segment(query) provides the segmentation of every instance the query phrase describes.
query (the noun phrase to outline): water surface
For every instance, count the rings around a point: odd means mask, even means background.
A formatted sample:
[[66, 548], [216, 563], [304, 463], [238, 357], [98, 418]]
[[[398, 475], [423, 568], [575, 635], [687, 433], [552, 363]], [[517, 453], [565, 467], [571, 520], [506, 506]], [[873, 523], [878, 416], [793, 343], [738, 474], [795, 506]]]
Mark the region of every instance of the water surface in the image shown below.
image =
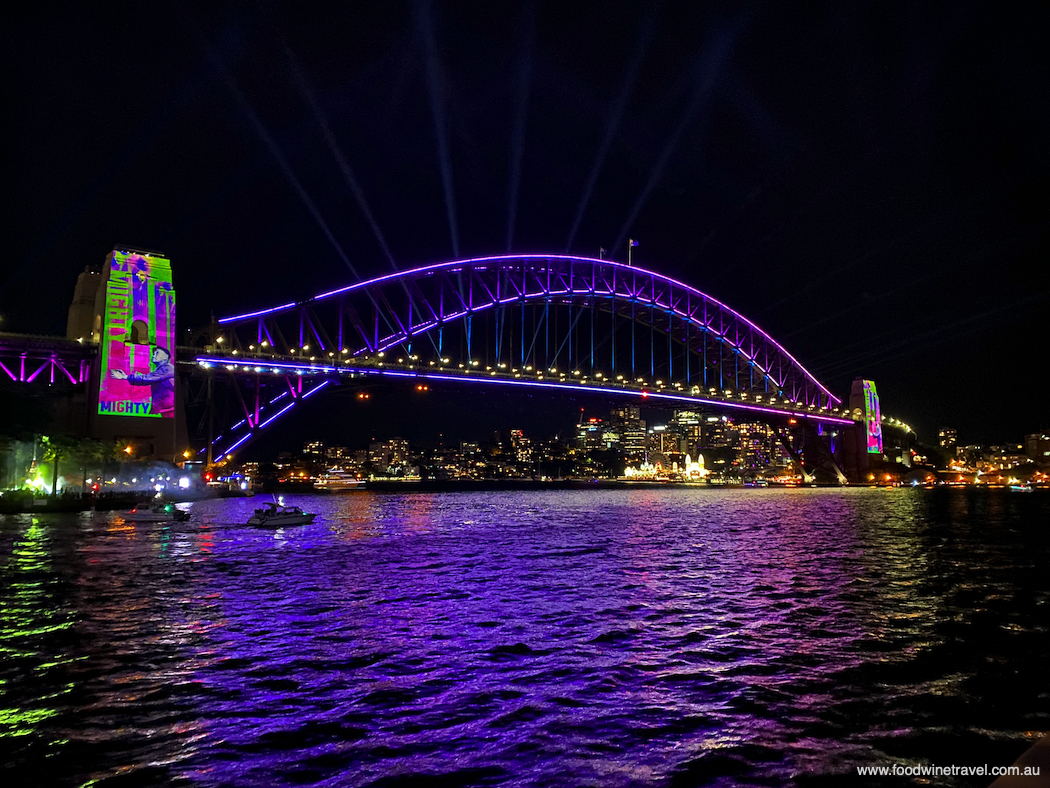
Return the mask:
[[[274, 531], [245, 527], [252, 499], [194, 503], [190, 522], [167, 525], [126, 524], [117, 513], [0, 516], [0, 742], [9, 774], [32, 774], [37, 784], [332, 785], [668, 786], [858, 785], [857, 764], [1010, 764], [1050, 722], [1050, 496], [974, 490], [744, 490], [670, 489], [296, 497], [296, 502], [320, 513], [313, 525]], [[924, 784], [985, 785], [958, 778]]]

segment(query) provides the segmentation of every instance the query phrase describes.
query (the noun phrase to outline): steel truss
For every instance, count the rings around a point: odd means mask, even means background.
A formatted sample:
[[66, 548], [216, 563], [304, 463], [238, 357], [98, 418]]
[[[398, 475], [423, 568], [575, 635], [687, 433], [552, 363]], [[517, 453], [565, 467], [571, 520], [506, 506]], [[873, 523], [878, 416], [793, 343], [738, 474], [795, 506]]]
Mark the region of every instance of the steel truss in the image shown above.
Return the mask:
[[[302, 399], [324, 388], [325, 381], [382, 370], [390, 374], [397, 364], [418, 374], [468, 375], [474, 372], [546, 385], [633, 386], [670, 394], [686, 394], [748, 404], [756, 410], [799, 408], [829, 416], [840, 402], [781, 345], [735, 310], [686, 284], [648, 270], [609, 261], [562, 255], [515, 255], [456, 261], [423, 267], [350, 285], [304, 301], [220, 319], [213, 325], [197, 356], [203, 365], [247, 380], [255, 376], [253, 401], [242, 398], [243, 421], [226, 434], [236, 441], [213, 441], [227, 455]], [[285, 377], [284, 388], [268, 400], [262, 378]]]
[[0, 372], [13, 382], [79, 385], [90, 380], [90, 359], [94, 352], [93, 348], [84, 346], [75, 340], [66, 340], [58, 338], [15, 334], [0, 334]]

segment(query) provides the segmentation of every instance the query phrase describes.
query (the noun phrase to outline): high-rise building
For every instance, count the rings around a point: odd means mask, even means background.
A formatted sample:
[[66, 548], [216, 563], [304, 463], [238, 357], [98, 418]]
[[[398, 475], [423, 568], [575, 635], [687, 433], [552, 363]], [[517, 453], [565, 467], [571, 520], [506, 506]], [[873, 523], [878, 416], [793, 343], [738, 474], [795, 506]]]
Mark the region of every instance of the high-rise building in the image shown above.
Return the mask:
[[352, 453], [346, 447], [340, 446], [331, 446], [326, 448], [325, 454], [327, 459], [335, 461], [349, 459], [352, 457]]
[[669, 428], [674, 430], [681, 438], [686, 452], [695, 454], [702, 441], [702, 418], [702, 414], [696, 411], [688, 410], [675, 410]]
[[581, 412], [580, 420], [577, 425], [576, 438], [576, 444], [578, 449], [587, 451], [605, 449], [606, 445], [604, 436], [607, 429], [603, 424], [603, 420], [595, 417], [586, 418]]
[[957, 445], [957, 432], [955, 428], [943, 427], [938, 431], [939, 445], [943, 448], [947, 448], [954, 449]]
[[773, 430], [769, 425], [762, 423], [745, 423], [737, 424], [737, 432], [739, 436], [739, 443], [740, 459], [744, 467], [752, 469], [758, 469], [770, 467], [774, 464], [776, 454], [775, 449], [775, 436]]
[[528, 463], [532, 461], [533, 457], [533, 450], [531, 440], [523, 435], [523, 431], [519, 429], [510, 430], [512, 452], [517, 462]]
[[614, 409], [610, 415], [610, 426], [615, 432], [618, 437], [620, 446], [623, 450], [627, 459], [643, 459], [646, 451], [646, 423], [641, 417], [639, 407], [628, 406]]
[[1043, 463], [1050, 462], [1050, 434], [1043, 432], [1030, 434], [1025, 436], [1025, 453], [1027, 457], [1036, 462]]
[[409, 444], [407, 440], [396, 437], [386, 441], [374, 442], [369, 445], [369, 461], [376, 469], [385, 470], [398, 467], [407, 466], [409, 462]]
[[710, 415], [705, 417], [702, 423], [700, 444], [702, 448], [727, 448], [736, 444], [737, 440], [737, 432], [731, 419], [725, 416], [716, 416]]
[[648, 445], [650, 453], [655, 452], [661, 453], [667, 455], [682, 453], [682, 439], [676, 431], [669, 429], [664, 425], [657, 425], [649, 430], [648, 437]]

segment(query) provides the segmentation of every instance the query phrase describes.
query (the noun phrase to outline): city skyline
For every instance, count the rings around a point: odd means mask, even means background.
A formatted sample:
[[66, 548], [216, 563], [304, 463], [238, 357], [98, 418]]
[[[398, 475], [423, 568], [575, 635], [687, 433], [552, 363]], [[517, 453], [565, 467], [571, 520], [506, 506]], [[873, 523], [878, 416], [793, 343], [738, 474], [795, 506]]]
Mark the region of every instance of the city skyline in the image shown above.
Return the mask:
[[[464, 385], [431, 383], [425, 391], [418, 391], [415, 385], [391, 383], [370, 386], [368, 400], [359, 399], [357, 390], [347, 387], [307, 403], [300, 413], [276, 424], [246, 446], [245, 451], [252, 459], [279, 451], [294, 451], [296, 446], [308, 440], [324, 440], [332, 443], [362, 446], [370, 440], [406, 437], [416, 446], [434, 447], [466, 441], [484, 441], [495, 432], [505, 434], [512, 429], [521, 428], [544, 439], [572, 435], [580, 413], [601, 416], [616, 407], [613, 402], [591, 393], [581, 404], [571, 394], [543, 393], [520, 393], [496, 386], [484, 396], [491, 408], [479, 409], [473, 399], [463, 396]], [[955, 428], [949, 418], [934, 429], [916, 429], [918, 442], [928, 446], [937, 446], [944, 427], [956, 430], [959, 445], [1002, 445], [1023, 443], [1026, 435], [1046, 430], [1034, 424], [1016, 434], [994, 434], [985, 440], [980, 434]], [[640, 407], [647, 424], [664, 424], [671, 421], [675, 407]], [[711, 413], [726, 413], [712, 408]]]
[[[691, 410], [675, 410], [668, 423], [647, 423], [638, 407], [615, 407], [599, 416], [580, 413], [574, 435], [546, 438], [514, 428], [499, 431], [480, 441], [452, 440], [425, 448], [400, 436], [370, 439], [364, 447], [338, 445], [322, 440], [309, 440], [295, 450], [229, 464], [215, 479], [237, 490], [302, 492], [328, 488], [329, 479], [354, 480], [352, 488], [399, 492], [418, 488], [432, 491], [475, 489], [480, 482], [492, 489], [509, 484], [513, 490], [524, 483], [584, 483], [590, 480], [616, 485], [639, 483], [766, 486], [797, 486], [831, 481], [830, 469], [807, 472], [799, 463], [798, 446], [770, 424]], [[978, 486], [1001, 489], [1011, 485], [1046, 486], [1050, 438], [1045, 432], [1028, 435], [1023, 443], [991, 446], [956, 445], [949, 429], [936, 445], [923, 445], [911, 434], [900, 434], [887, 439], [884, 450], [854, 481], [867, 486]]]
[[[416, 451], [453, 449], [466, 443], [480, 445], [513, 442], [515, 432], [535, 442], [558, 441], [570, 445], [578, 441], [581, 428], [589, 424], [600, 431], [614, 430], [626, 411], [634, 411], [642, 426], [643, 437], [632, 455], [622, 434], [616, 439], [629, 458], [637, 459], [642, 453], [638, 446], [649, 448], [648, 440], [666, 429], [683, 436], [681, 418], [695, 418], [696, 422], [723, 422], [735, 429], [735, 424], [775, 429], [772, 425], [754, 417], [725, 413], [713, 408], [657, 408], [616, 405], [611, 402], [594, 401], [585, 406], [565, 401], [554, 419], [530, 403], [516, 409], [499, 408], [465, 425], [445, 422], [428, 410], [420, 410], [421, 420], [368, 420], [358, 429], [321, 429], [314, 427], [307, 436], [294, 424], [288, 424], [262, 436], [239, 453], [239, 462], [258, 462], [273, 459], [279, 455], [300, 456], [306, 445], [337, 446], [352, 452], [364, 450], [372, 443], [403, 439]], [[1018, 437], [984, 442], [970, 440], [947, 426], [932, 435], [908, 434], [907, 445], [928, 450], [947, 449], [949, 455], [975, 449], [1026, 452], [1026, 441], [1046, 432], [1034, 429]], [[406, 413], [403, 404], [430, 394], [406, 390], [397, 412]], [[677, 454], [695, 450], [698, 438], [694, 435]]]

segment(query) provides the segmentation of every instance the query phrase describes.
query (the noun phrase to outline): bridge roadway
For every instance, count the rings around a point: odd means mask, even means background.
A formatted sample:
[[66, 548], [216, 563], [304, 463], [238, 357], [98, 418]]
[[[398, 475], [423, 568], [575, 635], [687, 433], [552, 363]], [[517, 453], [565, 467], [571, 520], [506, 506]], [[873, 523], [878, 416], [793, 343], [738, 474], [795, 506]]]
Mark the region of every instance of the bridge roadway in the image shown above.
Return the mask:
[[454, 363], [450, 360], [422, 362], [417, 357], [384, 353], [339, 359], [338, 353], [330, 352], [328, 362], [322, 358], [243, 351], [219, 352], [215, 345], [206, 352], [184, 349], [199, 368], [226, 370], [234, 375], [255, 375], [273, 377], [323, 378], [327, 381], [370, 377], [411, 378], [462, 383], [497, 384], [536, 389], [631, 397], [640, 405], [646, 402], [675, 404], [685, 407], [706, 405], [770, 416], [808, 420], [817, 423], [851, 426], [855, 423], [844, 407], [818, 406], [771, 396], [711, 388], [641, 378], [629, 379], [623, 375], [612, 377], [599, 372], [589, 376], [579, 371], [568, 372], [556, 369], [537, 370], [530, 366], [518, 368], [505, 364], [481, 366], [481, 362]]

